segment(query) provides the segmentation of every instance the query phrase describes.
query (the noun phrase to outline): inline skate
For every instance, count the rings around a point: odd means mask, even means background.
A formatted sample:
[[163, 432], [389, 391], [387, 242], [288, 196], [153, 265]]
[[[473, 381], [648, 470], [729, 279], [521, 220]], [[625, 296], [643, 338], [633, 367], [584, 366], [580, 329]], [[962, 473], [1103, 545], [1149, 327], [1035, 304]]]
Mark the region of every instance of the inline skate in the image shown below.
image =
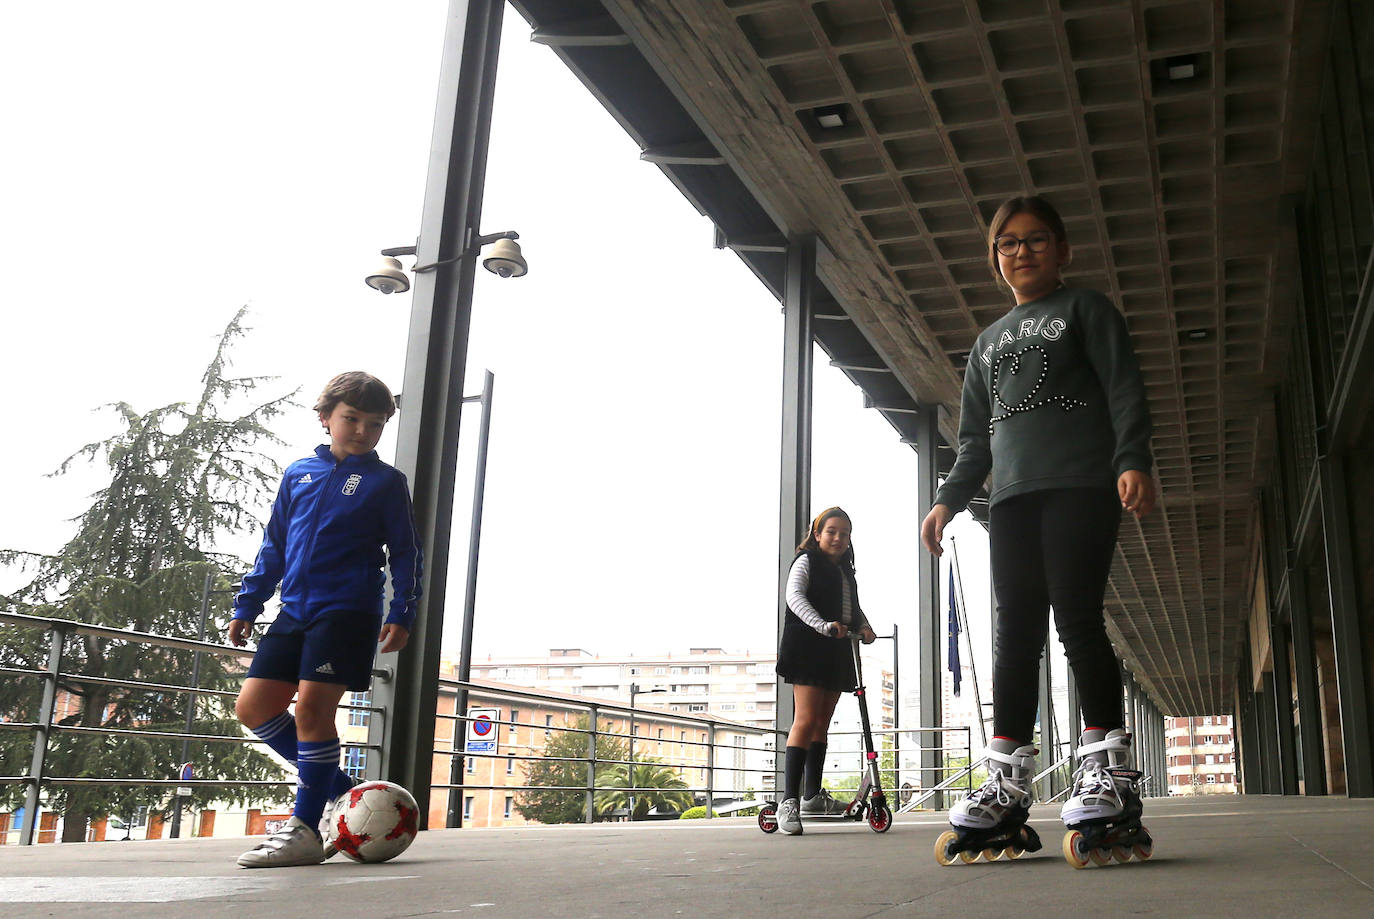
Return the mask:
[[1140, 792], [1141, 771], [1129, 768], [1129, 756], [1132, 736], [1119, 727], [1103, 735], [1101, 731], [1085, 731], [1079, 749], [1080, 763], [1075, 772], [1071, 792], [1062, 809], [1061, 817], [1067, 828], [1062, 845], [1064, 859], [1078, 870], [1091, 863], [1102, 867], [1114, 860], [1122, 864], [1132, 859], [1145, 860], [1153, 855], [1153, 839], [1141, 822], [1143, 808]]
[[1027, 825], [1032, 796], [1031, 785], [1037, 748], [1027, 744], [1007, 751], [1011, 744], [996, 738], [985, 753], [989, 777], [980, 787], [952, 806], [950, 812], [950, 828], [937, 839], [934, 850], [936, 859], [941, 865], [951, 865], [957, 859], [967, 863], [977, 861], [980, 856], [988, 861], [994, 861], [1002, 857], [1017, 858], [1026, 852], [1038, 851], [1042, 844], [1035, 830]]

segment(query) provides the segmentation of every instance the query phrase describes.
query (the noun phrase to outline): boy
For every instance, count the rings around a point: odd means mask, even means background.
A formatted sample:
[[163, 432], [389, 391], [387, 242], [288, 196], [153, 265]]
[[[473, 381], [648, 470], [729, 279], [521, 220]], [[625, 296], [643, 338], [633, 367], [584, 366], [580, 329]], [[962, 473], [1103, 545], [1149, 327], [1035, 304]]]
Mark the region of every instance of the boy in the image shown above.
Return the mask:
[[[391, 392], [378, 378], [352, 371], [331, 379], [314, 408], [331, 441], [287, 468], [252, 572], [244, 578], [227, 631], [230, 643], [242, 647], [265, 603], [281, 583], [281, 610], [259, 644], [235, 706], [238, 719], [274, 751], [297, 766], [298, 787], [293, 816], [283, 828], [237, 859], [242, 868], [317, 865], [334, 853], [324, 847], [317, 827], [327, 806], [354, 784], [339, 767], [340, 751], [334, 716], [344, 692], [368, 690], [375, 648], [370, 637], [377, 634], [381, 652], [399, 651], [408, 641], [420, 592], [421, 552], [405, 475], [380, 460], [374, 449], [396, 406]], [[389, 562], [393, 587], [392, 603], [383, 622], [383, 562]], [[295, 696], [294, 717], [287, 709]]]

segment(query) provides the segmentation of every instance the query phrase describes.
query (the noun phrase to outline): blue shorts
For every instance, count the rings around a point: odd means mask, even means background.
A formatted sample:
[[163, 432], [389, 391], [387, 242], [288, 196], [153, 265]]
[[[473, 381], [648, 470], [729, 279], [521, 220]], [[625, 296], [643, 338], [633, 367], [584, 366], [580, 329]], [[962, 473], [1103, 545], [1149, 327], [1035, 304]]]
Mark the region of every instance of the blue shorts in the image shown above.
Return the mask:
[[369, 612], [333, 611], [319, 616], [309, 624], [302, 624], [288, 617], [279, 615], [259, 642], [246, 676], [293, 683], [304, 681], [343, 684], [350, 690], [358, 692], [369, 690], [382, 621], [380, 616]]

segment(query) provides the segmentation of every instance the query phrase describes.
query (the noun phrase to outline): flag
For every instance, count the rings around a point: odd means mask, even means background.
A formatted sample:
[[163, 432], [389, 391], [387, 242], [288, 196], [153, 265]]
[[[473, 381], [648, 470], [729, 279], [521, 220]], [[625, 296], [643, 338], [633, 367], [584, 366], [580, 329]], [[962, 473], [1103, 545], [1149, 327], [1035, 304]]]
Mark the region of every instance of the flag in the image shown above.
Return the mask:
[[951, 566], [949, 574], [948, 605], [948, 670], [952, 673], [953, 691], [956, 697], [960, 695], [962, 674], [959, 649], [959, 638], [960, 630], [953, 567]]

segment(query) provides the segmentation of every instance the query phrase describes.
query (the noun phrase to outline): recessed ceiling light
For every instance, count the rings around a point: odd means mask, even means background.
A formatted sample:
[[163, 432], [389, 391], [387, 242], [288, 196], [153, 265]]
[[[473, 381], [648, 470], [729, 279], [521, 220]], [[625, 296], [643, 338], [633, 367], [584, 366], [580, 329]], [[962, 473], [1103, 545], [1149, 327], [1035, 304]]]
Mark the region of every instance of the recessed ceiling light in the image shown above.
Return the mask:
[[818, 107], [812, 111], [820, 128], [829, 129], [836, 129], [844, 127], [847, 122], [847, 110], [843, 104]]
[[1192, 79], [1197, 75], [1197, 64], [1196, 57], [1192, 55], [1184, 55], [1167, 58], [1165, 63], [1168, 78], [1173, 81], [1178, 81]]

